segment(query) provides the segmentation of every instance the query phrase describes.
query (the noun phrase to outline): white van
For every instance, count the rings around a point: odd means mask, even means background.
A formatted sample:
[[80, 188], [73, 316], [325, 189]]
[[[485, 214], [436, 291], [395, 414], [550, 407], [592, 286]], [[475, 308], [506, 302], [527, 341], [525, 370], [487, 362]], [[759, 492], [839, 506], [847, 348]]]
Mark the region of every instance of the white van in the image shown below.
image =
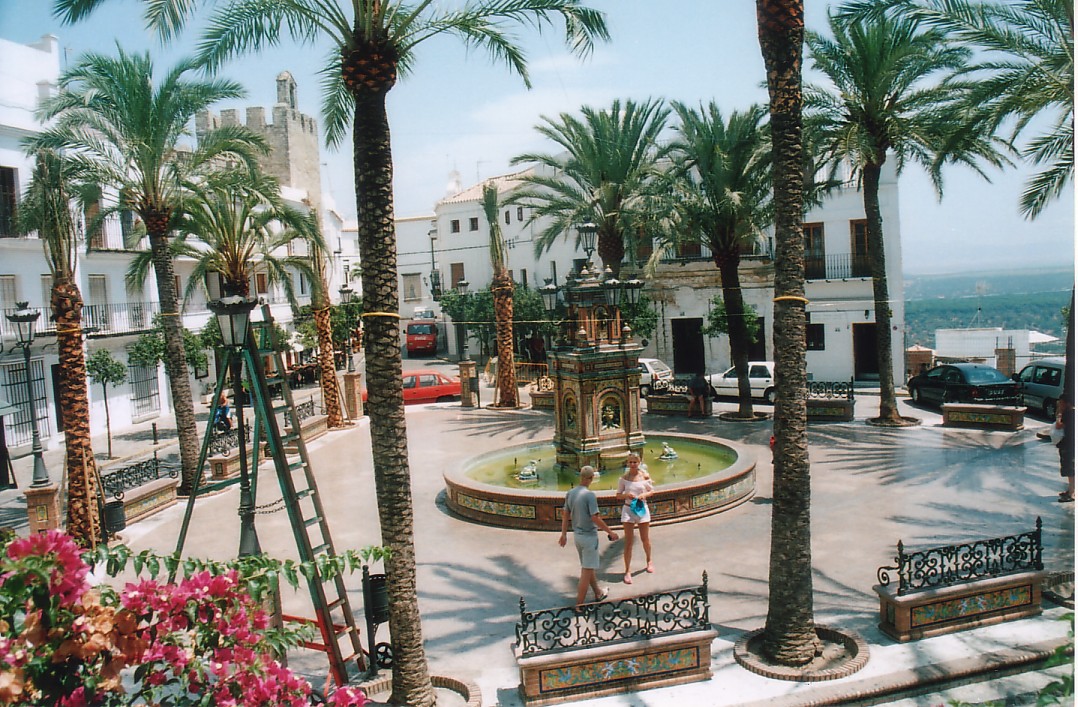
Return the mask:
[[1019, 383], [1023, 404], [1032, 409], [1040, 410], [1047, 418], [1055, 420], [1058, 401], [1063, 392], [1065, 357], [1049, 357], [1028, 364], [1012, 378]]

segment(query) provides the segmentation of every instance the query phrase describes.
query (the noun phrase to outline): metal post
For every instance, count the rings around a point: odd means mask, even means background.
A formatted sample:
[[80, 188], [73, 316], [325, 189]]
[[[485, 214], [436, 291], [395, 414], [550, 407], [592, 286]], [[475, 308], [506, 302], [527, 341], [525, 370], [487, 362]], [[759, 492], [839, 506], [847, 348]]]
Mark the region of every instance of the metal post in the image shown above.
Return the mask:
[[350, 335], [347, 342], [347, 373], [355, 373], [354, 358], [353, 337]]
[[50, 481], [48, 473], [44, 463], [38, 423], [35, 409], [30, 370], [30, 345], [27, 343], [22, 346], [24, 355], [25, 373], [25, 380], [28, 408], [30, 416], [32, 439], [33, 473], [31, 487], [38, 488], [48, 485]]
[[240, 497], [239, 502], [240, 530], [239, 557], [262, 554], [254, 522], [254, 501], [252, 495], [250, 472], [249, 473], [245, 436], [242, 393], [242, 355], [240, 350], [232, 350], [230, 358], [231, 377], [236, 404], [236, 429], [239, 446], [240, 474]]

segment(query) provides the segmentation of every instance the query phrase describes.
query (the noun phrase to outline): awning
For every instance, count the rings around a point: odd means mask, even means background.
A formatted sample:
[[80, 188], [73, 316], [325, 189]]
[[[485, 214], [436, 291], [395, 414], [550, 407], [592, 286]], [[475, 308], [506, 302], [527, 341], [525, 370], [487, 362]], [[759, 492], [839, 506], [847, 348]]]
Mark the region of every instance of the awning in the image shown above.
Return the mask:
[[21, 408], [8, 402], [2, 398], [0, 398], [0, 417], [1, 417], [19, 412]]

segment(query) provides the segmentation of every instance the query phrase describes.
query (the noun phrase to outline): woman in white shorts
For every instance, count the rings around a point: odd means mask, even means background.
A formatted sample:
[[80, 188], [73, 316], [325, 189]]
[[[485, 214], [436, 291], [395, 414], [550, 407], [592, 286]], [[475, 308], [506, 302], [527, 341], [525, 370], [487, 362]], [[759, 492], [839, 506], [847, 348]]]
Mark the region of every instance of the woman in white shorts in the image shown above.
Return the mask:
[[651, 573], [655, 571], [652, 562], [652, 551], [649, 534], [650, 514], [646, 501], [655, 491], [649, 476], [643, 469], [638, 455], [631, 452], [627, 459], [627, 472], [619, 479], [617, 498], [623, 501], [621, 520], [625, 531], [625, 542], [623, 555], [625, 570], [623, 581], [627, 584], [632, 584], [632, 575], [630, 570], [634, 540], [634, 531], [638, 528], [642, 546], [646, 557], [646, 572]]

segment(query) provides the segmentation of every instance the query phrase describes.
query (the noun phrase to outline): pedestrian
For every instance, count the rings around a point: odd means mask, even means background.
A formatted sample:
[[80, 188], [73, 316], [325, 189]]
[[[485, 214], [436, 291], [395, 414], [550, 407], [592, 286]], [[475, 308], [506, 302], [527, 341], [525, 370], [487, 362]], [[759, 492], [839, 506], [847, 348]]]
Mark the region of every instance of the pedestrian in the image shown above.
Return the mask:
[[627, 458], [627, 470], [619, 480], [617, 498], [623, 501], [621, 520], [625, 534], [625, 541], [623, 555], [625, 571], [623, 580], [625, 584], [632, 584], [631, 563], [634, 538], [634, 531], [638, 529], [642, 545], [646, 558], [646, 572], [653, 573], [652, 550], [649, 533], [650, 519], [650, 511], [646, 499], [654, 493], [654, 487], [648, 475], [641, 468], [640, 456], [631, 452]]
[[706, 406], [705, 397], [710, 393], [710, 385], [707, 380], [701, 372], [697, 372], [690, 383], [689, 388], [691, 398], [687, 413], [688, 417], [692, 417], [695, 409], [701, 417], [706, 415]]
[[1059, 450], [1060, 466], [1060, 473], [1067, 481], [1067, 489], [1059, 494], [1058, 501], [1062, 503], [1073, 502], [1075, 497], [1075, 448], [1073, 436], [1074, 424], [1074, 410], [1072, 402], [1067, 396], [1060, 396], [1057, 407], [1057, 415], [1052, 432], [1052, 438]]
[[214, 415], [214, 420], [213, 425], [215, 429], [222, 432], [230, 430], [232, 426], [230, 415], [230, 408], [226, 394], [222, 392], [219, 397]]
[[577, 591], [576, 606], [584, 605], [589, 586], [592, 590], [596, 602], [606, 599], [610, 591], [599, 586], [596, 572], [599, 566], [598, 533], [600, 529], [607, 534], [608, 539], [612, 542], [618, 540], [618, 535], [608, 527], [599, 514], [598, 504], [595, 493], [589, 488], [595, 477], [595, 469], [591, 466], [583, 466], [579, 474], [579, 485], [570, 490], [565, 497], [559, 545], [565, 547], [567, 540], [567, 531], [571, 524], [581, 567]]

